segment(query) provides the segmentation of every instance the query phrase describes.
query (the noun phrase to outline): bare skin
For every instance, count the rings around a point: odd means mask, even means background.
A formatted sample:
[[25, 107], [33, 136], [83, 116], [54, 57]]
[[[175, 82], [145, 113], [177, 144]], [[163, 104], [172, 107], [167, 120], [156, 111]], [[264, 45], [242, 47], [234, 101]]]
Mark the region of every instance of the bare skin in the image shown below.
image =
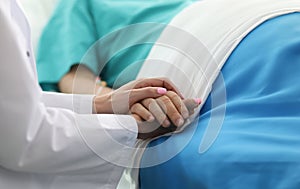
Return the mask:
[[[139, 129], [138, 138], [143, 139], [153, 138], [167, 133], [173, 132], [180, 128], [183, 125], [177, 126], [171, 123], [168, 125], [161, 125], [163, 124], [159, 122], [158, 119], [147, 121], [140, 116], [136, 114], [132, 114], [132, 115], [136, 120], [139, 126]], [[195, 100], [187, 99], [188, 100], [183, 100], [183, 102], [187, 108], [189, 112], [189, 115], [192, 115], [194, 113], [194, 109], [198, 107], [200, 103], [199, 100]], [[147, 115], [147, 113], [151, 113], [152, 112], [148, 112], [144, 115]], [[166, 117], [163, 119], [167, 119]]]
[[[96, 76], [88, 68], [83, 65], [77, 65], [72, 67], [68, 73], [63, 77], [59, 83], [59, 90], [64, 93], [89, 94], [96, 94], [96, 97], [94, 99], [94, 113], [103, 114], [126, 114], [130, 113], [137, 120], [139, 127], [139, 138], [147, 138], [170, 132], [177, 128], [182, 126], [187, 118], [193, 113], [194, 109], [200, 105], [199, 100], [195, 99], [184, 99], [177, 88], [166, 78], [158, 78], [142, 79], [128, 83], [116, 90], [113, 90], [107, 87], [103, 87], [95, 84]], [[99, 87], [101, 87], [101, 92], [97, 94]]]
[[[72, 66], [69, 72], [63, 76], [63, 77], [59, 82], [58, 84], [59, 90], [63, 93], [86, 94], [96, 94], [96, 92], [99, 91], [100, 86], [95, 84], [96, 77], [92, 71], [90, 69], [83, 65], [75, 65], [73, 66]], [[112, 91], [112, 89], [107, 87], [103, 87], [100, 94], [97, 94], [98, 95], [104, 94], [108, 93]]]

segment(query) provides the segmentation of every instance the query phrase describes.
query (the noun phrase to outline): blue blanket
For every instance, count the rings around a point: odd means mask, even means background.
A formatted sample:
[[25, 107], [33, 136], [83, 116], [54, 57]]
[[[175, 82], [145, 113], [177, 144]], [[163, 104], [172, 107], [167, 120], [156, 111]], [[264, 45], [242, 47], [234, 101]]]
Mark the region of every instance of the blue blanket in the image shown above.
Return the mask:
[[[242, 189], [265, 188], [280, 189], [284, 188], [295, 189], [300, 189], [300, 23], [300, 13], [294, 13], [272, 19], [262, 24], [249, 34], [238, 46], [227, 61], [222, 71], [226, 87], [227, 98], [226, 103], [212, 108], [210, 95], [200, 113], [199, 123], [192, 125], [182, 133], [170, 138], [165, 137], [154, 141], [149, 145], [157, 147], [155, 151], [146, 151], [142, 161], [142, 166], [152, 159], [163, 159], [167, 154], [168, 149], [176, 149], [184, 139], [196, 130], [190, 142], [173, 158], [164, 163], [151, 167], [140, 169], [140, 184], [142, 189], [164, 189], [168, 188], [177, 189], [195, 189]], [[216, 119], [210, 116], [215, 111], [222, 107], [226, 106], [226, 113], [220, 134], [213, 145], [204, 153], [199, 153], [199, 146], [210, 119]], [[213, 89], [214, 95], [218, 96], [220, 86], [216, 82]], [[172, 140], [162, 147], [158, 145], [167, 140]]]

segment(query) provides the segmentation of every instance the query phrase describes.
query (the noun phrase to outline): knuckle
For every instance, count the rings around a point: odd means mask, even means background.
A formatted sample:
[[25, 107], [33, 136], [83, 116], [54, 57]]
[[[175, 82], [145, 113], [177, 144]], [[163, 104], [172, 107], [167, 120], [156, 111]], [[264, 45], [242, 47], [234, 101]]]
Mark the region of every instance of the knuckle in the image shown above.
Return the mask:
[[173, 91], [168, 91], [167, 94], [167, 96], [173, 99], [177, 99], [180, 97], [177, 95], [178, 94]]
[[177, 106], [176, 106], [179, 111], [181, 111], [181, 113], [185, 112], [185, 114], [188, 110], [186, 106], [183, 102], [184, 101], [180, 100]]
[[146, 87], [145, 90], [146, 93], [151, 94], [155, 94], [156, 96], [157, 91], [156, 93], [156, 89], [155, 91], [152, 87]]
[[166, 77], [162, 77], [158, 78], [166, 82], [170, 82], [170, 79]]
[[163, 96], [157, 99], [158, 101], [163, 103], [164, 104], [170, 104], [171, 102], [170, 98], [166, 96]]
[[130, 112], [137, 112], [139, 110], [140, 106], [140, 104], [138, 103], [134, 104], [133, 104], [130, 110], [132, 111]]
[[150, 98], [146, 100], [148, 101], [147, 102], [149, 105], [150, 106], [156, 105], [156, 100], [151, 98]]
[[143, 100], [142, 99], [141, 104], [144, 105], [146, 107], [148, 107], [150, 103], [150, 100], [152, 99], [148, 98]]
[[145, 84], [145, 79], [141, 78], [134, 81], [134, 88], [138, 88], [143, 87], [144, 82]]
[[162, 113], [162, 112], [159, 106], [155, 100], [149, 100], [152, 101], [148, 104], [147, 108], [150, 109], [148, 110], [156, 114], [158, 114]]

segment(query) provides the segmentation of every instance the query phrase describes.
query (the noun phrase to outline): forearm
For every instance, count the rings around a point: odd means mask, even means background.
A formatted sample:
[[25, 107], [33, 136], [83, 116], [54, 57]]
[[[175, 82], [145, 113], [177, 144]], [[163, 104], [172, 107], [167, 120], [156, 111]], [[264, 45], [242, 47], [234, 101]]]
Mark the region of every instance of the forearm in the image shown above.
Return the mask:
[[[0, 40], [5, 48], [1, 49], [0, 54], [2, 66], [0, 70], [1, 101], [0, 110], [0, 166], [10, 170], [31, 173], [57, 173], [73, 171], [84, 169], [109, 166], [111, 164], [99, 157], [105, 155], [115, 157], [114, 161], [120, 161], [124, 154], [131, 155], [126, 146], [133, 146], [137, 136], [137, 129], [136, 122], [129, 116], [97, 115], [80, 115], [62, 107], [60, 107], [54, 102], [50, 108], [50, 101], [47, 105], [42, 101], [43, 95], [41, 90], [37, 83], [33, 69], [34, 65], [26, 55], [26, 50], [28, 47], [18, 26], [11, 17], [10, 11], [9, 3], [5, 3], [0, 8], [0, 17], [1, 31]], [[118, 141], [119, 148], [114, 141]], [[119, 144], [125, 144], [121, 147]]]
[[77, 64], [79, 65], [74, 65], [70, 70], [59, 82], [59, 90], [63, 93], [84, 94], [95, 94], [99, 95], [108, 93], [112, 91], [112, 89], [97, 84], [96, 81], [97, 76], [94, 75], [92, 71], [87, 68], [86, 66]]

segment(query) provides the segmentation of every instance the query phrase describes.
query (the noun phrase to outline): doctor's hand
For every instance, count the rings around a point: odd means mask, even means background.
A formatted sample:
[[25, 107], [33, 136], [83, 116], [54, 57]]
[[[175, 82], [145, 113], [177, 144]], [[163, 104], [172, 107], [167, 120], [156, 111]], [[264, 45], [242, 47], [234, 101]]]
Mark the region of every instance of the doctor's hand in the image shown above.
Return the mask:
[[110, 114], [127, 114], [133, 105], [134, 104], [141, 101], [145, 99], [153, 98], [157, 98], [167, 94], [168, 91], [172, 91], [179, 96], [182, 100], [183, 98], [179, 91], [172, 82], [165, 78], [148, 78], [146, 79], [140, 79], [129, 83], [107, 94], [102, 95], [94, 97], [94, 105], [93, 107], [94, 113], [103, 114], [103, 113]]

